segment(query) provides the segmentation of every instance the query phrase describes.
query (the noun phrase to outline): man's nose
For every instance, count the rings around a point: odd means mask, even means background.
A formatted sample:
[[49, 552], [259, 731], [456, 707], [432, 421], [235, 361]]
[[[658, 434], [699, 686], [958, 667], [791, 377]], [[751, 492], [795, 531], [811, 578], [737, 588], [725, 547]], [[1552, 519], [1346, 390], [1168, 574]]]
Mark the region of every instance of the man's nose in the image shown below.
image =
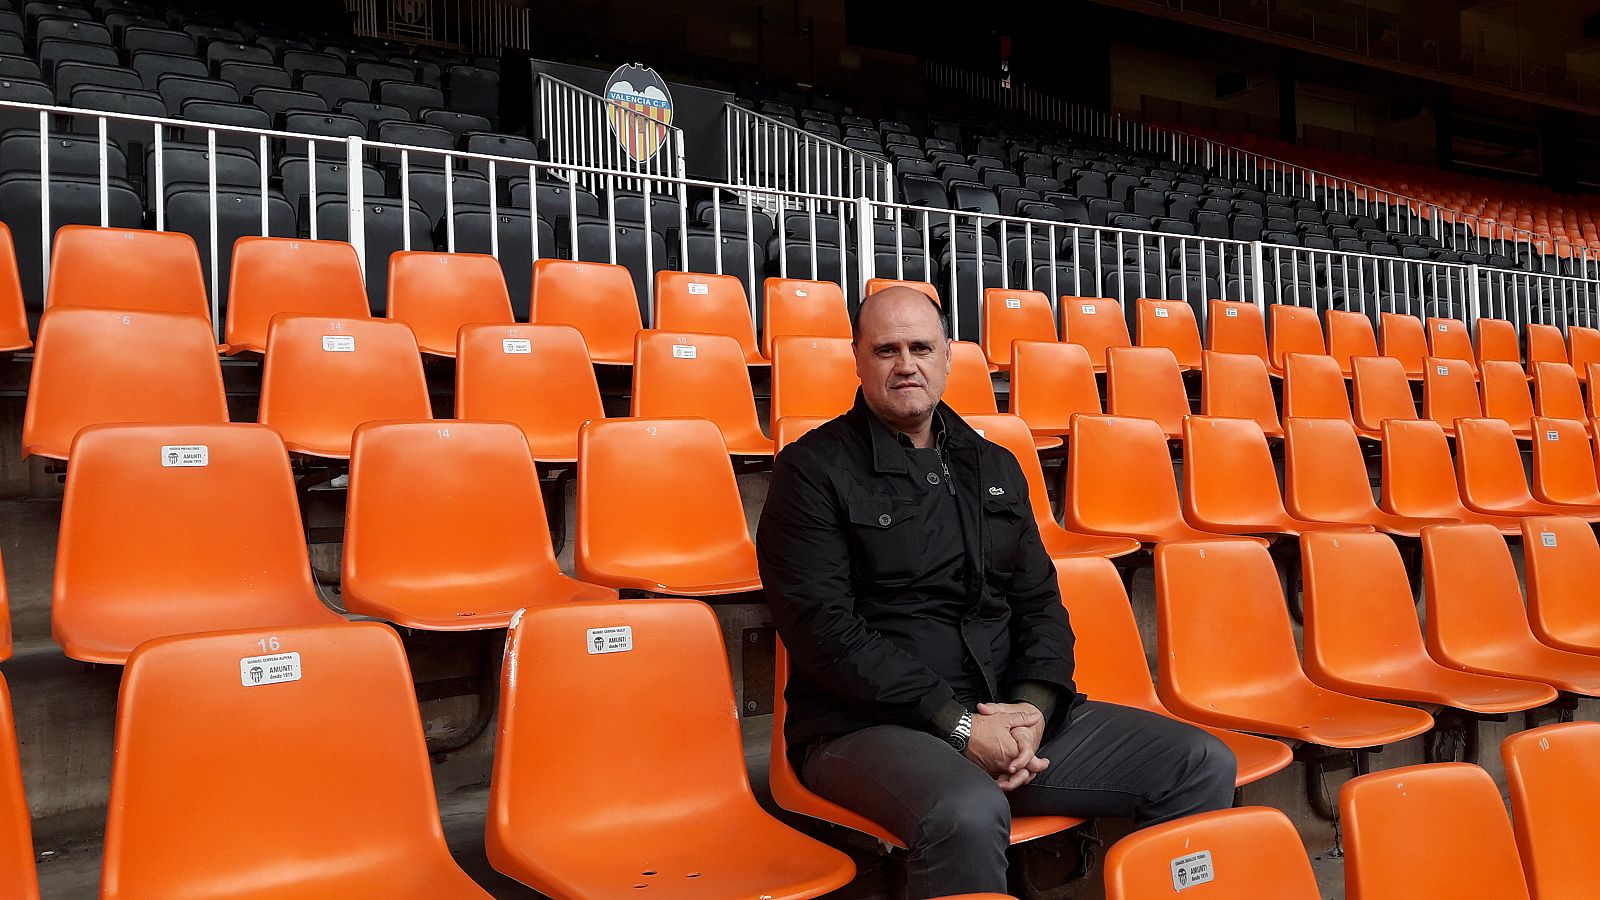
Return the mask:
[[894, 372], [897, 374], [909, 375], [916, 373], [916, 367], [914, 358], [910, 352], [902, 352], [895, 355], [894, 363]]

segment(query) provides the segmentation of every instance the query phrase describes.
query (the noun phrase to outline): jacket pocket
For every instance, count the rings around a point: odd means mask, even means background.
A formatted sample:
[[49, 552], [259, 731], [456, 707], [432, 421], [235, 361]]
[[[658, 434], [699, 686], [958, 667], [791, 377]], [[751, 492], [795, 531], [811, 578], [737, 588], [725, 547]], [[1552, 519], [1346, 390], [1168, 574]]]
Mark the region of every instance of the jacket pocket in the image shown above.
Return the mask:
[[1001, 580], [1009, 578], [1016, 570], [1019, 560], [1020, 541], [1023, 531], [1024, 516], [1030, 514], [1018, 498], [1009, 495], [983, 497], [983, 526], [985, 533], [986, 571]]
[[852, 552], [851, 566], [857, 580], [885, 587], [903, 585], [917, 576], [920, 564], [921, 527], [918, 512], [914, 506], [898, 502], [894, 497], [885, 495], [863, 495], [849, 498], [846, 503], [849, 521]]

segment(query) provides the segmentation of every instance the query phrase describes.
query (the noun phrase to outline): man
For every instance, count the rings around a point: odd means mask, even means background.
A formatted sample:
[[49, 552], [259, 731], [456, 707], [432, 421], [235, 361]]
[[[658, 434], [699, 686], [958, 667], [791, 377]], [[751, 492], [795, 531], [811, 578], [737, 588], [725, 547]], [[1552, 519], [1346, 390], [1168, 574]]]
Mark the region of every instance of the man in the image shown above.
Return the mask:
[[860, 389], [853, 410], [802, 437], [778, 456], [758, 532], [759, 567], [773, 617], [791, 658], [786, 736], [799, 777], [815, 793], [878, 822], [909, 845], [908, 888], [913, 897], [1006, 890], [1006, 851], [1011, 815], [1129, 816], [1142, 826], [1231, 805], [1236, 763], [1226, 746], [1199, 729], [1144, 711], [1085, 699], [1073, 685], [1073, 637], [1050, 560], [1041, 545], [1020, 466], [1007, 451], [986, 441], [941, 402], [951, 360], [939, 306], [918, 291], [896, 286], [865, 297], [852, 327]]

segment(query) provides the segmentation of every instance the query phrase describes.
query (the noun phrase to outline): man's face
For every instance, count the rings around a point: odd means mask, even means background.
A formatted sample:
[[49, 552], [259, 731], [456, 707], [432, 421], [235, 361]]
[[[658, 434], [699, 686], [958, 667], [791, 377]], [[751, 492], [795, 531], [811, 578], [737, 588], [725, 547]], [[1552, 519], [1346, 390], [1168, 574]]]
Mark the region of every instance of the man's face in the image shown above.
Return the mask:
[[940, 325], [937, 311], [927, 298], [909, 288], [889, 288], [872, 297], [858, 317], [858, 334], [854, 347], [857, 372], [867, 405], [885, 422], [896, 427], [913, 427], [930, 415], [942, 397], [950, 367], [949, 346]]

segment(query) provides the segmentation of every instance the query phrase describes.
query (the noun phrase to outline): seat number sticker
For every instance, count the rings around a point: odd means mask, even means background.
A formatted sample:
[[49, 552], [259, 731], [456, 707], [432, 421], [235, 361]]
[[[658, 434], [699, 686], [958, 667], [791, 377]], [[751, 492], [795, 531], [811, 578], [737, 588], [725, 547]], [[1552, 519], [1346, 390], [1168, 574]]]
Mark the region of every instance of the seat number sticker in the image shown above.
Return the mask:
[[1444, 366], [1437, 366], [1436, 371], [1437, 375], [1443, 377], [1449, 375], [1449, 368]]
[[1238, 310], [1233, 308], [1229, 308], [1225, 310], [1225, 317], [1238, 317]]
[[693, 359], [697, 358], [697, 347], [693, 345], [673, 345], [672, 349], [674, 358], [681, 359]]
[[709, 295], [709, 285], [699, 282], [690, 282], [688, 285], [688, 293], [692, 295]]
[[1021, 309], [1021, 303], [1020, 299], [1014, 298], [1006, 298], [1006, 307], [1009, 309]]
[[1209, 851], [1203, 851], [1174, 859], [1170, 863], [1174, 891], [1182, 891], [1188, 888], [1213, 881], [1215, 876], [1211, 855]]
[[1097, 314], [1097, 310], [1095, 306], [1090, 304], [1085, 304], [1081, 305], [1081, 314], [1088, 315], [1093, 315]]
[[1445, 333], [1448, 329], [1446, 323], [1438, 323], [1436, 327], [1438, 332]]
[[1154, 314], [1156, 318], [1169, 318], [1169, 309], [1159, 307], [1154, 310]]
[[326, 352], [355, 352], [355, 339], [353, 335], [323, 335], [322, 340], [322, 349]]
[[240, 660], [240, 672], [241, 684], [248, 688], [301, 680], [302, 674], [301, 659], [298, 651], [260, 656], [247, 657]]
[[803, 298], [808, 296], [808, 292], [804, 290], [795, 290], [795, 296], [798, 297]]
[[503, 339], [502, 344], [504, 354], [531, 354], [531, 339]]
[[166, 445], [161, 447], [161, 463], [163, 467], [208, 467], [209, 459], [208, 445]]
[[1552, 532], [1541, 532], [1541, 540], [1544, 547], [1554, 548], [1558, 546], [1557, 535]]
[[609, 627], [588, 629], [586, 633], [587, 653], [592, 655], [632, 651], [632, 626]]

